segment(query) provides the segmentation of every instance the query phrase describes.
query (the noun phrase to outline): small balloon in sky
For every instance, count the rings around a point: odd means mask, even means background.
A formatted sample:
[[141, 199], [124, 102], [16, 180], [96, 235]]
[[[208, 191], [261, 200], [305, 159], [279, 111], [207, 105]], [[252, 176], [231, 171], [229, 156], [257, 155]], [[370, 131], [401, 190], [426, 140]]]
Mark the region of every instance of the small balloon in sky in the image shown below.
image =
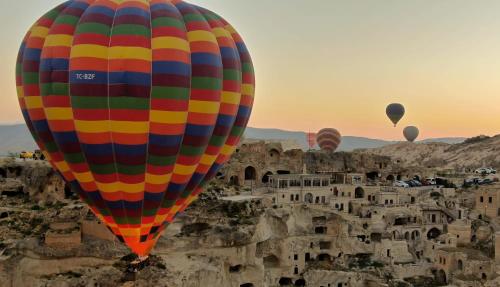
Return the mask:
[[395, 103], [388, 105], [386, 109], [386, 113], [388, 117], [394, 125], [395, 128], [397, 124], [401, 119], [402, 119], [405, 113], [405, 109], [404, 106], [398, 103]]
[[413, 126], [409, 126], [405, 128], [403, 132], [404, 136], [408, 142], [413, 142], [418, 138], [419, 134], [419, 130], [417, 127]]
[[321, 130], [317, 133], [316, 140], [317, 142], [319, 147], [324, 151], [333, 152], [337, 149], [341, 142], [341, 135], [338, 130], [337, 130], [333, 128], [326, 128]]

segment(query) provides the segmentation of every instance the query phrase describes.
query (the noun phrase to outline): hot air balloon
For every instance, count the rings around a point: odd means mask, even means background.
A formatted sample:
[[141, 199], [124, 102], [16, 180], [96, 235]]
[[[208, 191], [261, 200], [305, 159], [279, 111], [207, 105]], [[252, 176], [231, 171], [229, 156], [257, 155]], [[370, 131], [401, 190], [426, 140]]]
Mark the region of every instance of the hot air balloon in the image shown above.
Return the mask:
[[393, 104], [388, 105], [386, 109], [386, 113], [390, 120], [394, 123], [394, 127], [396, 127], [397, 123], [402, 119], [405, 113], [405, 109], [403, 105], [397, 103], [393, 103]]
[[337, 149], [341, 142], [341, 136], [339, 132], [335, 129], [331, 128], [326, 128], [321, 130], [317, 133], [317, 135], [316, 140], [320, 148], [325, 151], [333, 152]]
[[417, 138], [419, 134], [419, 130], [417, 127], [413, 126], [409, 126], [404, 129], [403, 133], [407, 141], [412, 142], [414, 142]]
[[249, 53], [242, 39], [231, 25], [213, 12], [180, 0], [72, 0], [64, 3], [47, 13], [34, 24], [24, 39], [18, 55], [16, 75], [19, 102], [26, 122], [34, 138], [50, 163], [90, 207], [93, 212], [117, 237], [139, 256], [147, 256], [168, 224], [194, 200], [234, 151], [247, 125], [253, 104], [254, 92], [254, 71]]
[[310, 150], [313, 149], [316, 144], [316, 135], [317, 134], [313, 133], [310, 132], [306, 134], [308, 145]]

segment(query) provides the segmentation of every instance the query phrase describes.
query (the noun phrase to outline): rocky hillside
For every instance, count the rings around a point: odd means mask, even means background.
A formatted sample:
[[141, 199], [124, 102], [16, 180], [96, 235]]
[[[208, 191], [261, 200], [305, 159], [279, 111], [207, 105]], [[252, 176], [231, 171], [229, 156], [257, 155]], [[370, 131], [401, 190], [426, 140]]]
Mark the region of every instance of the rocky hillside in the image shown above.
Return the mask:
[[378, 148], [370, 149], [356, 150], [357, 153], [382, 155], [392, 157], [394, 161], [406, 166], [424, 166], [430, 168], [438, 168], [473, 169], [481, 166], [494, 167], [500, 167], [500, 135], [492, 137], [476, 137], [457, 144], [435, 143], [399, 143]]

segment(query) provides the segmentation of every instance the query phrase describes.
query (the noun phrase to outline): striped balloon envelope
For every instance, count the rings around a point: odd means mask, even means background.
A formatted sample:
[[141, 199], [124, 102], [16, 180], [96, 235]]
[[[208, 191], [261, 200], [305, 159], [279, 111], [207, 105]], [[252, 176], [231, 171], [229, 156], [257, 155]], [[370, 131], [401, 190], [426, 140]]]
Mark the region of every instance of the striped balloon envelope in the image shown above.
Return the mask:
[[316, 144], [316, 133], [312, 133], [310, 132], [306, 134], [308, 144], [309, 148], [309, 149], [313, 149]]
[[26, 122], [35, 140], [51, 164], [119, 239], [130, 247], [133, 252], [141, 256], [148, 255], [162, 232], [177, 213], [189, 206], [232, 154], [240, 140], [250, 117], [254, 95], [254, 70], [249, 53], [242, 39], [229, 23], [209, 10], [178, 0], [73, 0], [64, 3], [47, 13], [34, 24], [24, 39], [18, 55], [16, 74], [19, 102]]
[[320, 148], [325, 151], [333, 152], [337, 149], [341, 142], [341, 135], [336, 129], [330, 128], [326, 128], [321, 130], [317, 133], [316, 140]]

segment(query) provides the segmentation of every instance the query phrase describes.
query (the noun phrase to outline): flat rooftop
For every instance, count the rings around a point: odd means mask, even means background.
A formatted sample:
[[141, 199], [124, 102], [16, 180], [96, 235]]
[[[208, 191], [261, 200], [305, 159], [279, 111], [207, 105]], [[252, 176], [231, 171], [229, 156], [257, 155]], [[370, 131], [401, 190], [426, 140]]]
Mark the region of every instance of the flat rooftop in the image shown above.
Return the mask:
[[234, 196], [222, 197], [221, 200], [236, 202], [249, 201], [261, 199], [263, 198], [262, 196], [246, 195], [238, 195]]

